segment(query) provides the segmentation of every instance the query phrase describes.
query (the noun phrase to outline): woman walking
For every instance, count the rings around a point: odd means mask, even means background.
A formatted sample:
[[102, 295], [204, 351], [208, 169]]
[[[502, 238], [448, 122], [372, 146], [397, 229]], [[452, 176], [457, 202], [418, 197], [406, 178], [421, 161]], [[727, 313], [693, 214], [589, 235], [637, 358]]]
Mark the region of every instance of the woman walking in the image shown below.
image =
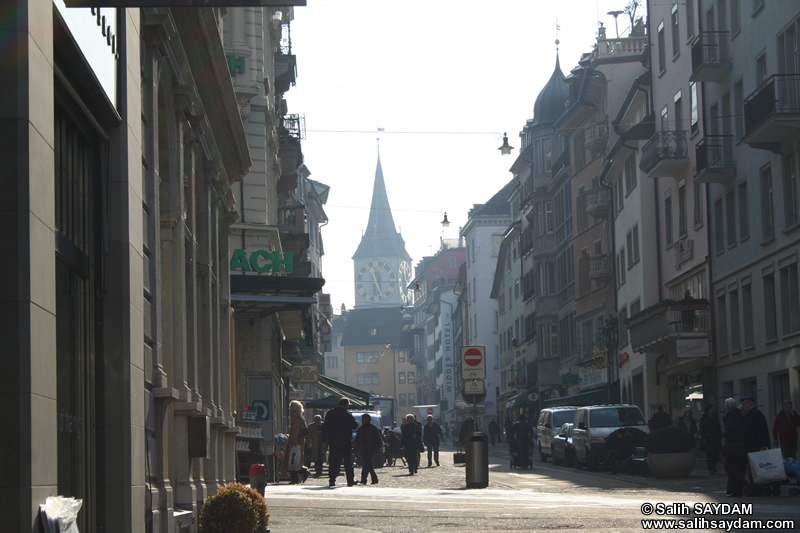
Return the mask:
[[309, 471], [304, 467], [303, 456], [308, 431], [304, 416], [304, 409], [301, 402], [294, 400], [289, 403], [290, 419], [290, 424], [289, 435], [282, 463], [281, 470], [282, 475], [289, 472], [291, 477], [290, 484], [296, 484], [306, 480]]

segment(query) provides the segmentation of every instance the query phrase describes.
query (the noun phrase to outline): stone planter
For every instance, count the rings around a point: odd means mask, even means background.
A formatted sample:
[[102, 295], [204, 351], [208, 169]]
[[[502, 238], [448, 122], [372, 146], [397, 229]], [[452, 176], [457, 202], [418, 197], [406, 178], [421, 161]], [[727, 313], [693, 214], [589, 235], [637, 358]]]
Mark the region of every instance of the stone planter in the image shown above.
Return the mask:
[[661, 478], [679, 478], [686, 477], [690, 474], [694, 467], [696, 462], [696, 450], [693, 449], [687, 452], [673, 453], [647, 453], [647, 464], [650, 471], [654, 476]]

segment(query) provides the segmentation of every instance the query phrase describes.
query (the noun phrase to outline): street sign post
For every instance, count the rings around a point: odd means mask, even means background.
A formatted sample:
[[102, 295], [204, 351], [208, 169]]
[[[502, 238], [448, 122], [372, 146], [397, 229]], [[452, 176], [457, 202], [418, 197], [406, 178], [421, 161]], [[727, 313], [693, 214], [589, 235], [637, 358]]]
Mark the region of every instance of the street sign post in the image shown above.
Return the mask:
[[468, 380], [464, 382], [462, 390], [462, 398], [465, 402], [474, 406], [475, 405], [483, 402], [486, 397], [486, 391], [483, 380], [473, 379], [475, 380]]
[[482, 380], [486, 378], [485, 346], [462, 346], [461, 354], [462, 368], [462, 379], [466, 380], [471, 379], [478, 379]]

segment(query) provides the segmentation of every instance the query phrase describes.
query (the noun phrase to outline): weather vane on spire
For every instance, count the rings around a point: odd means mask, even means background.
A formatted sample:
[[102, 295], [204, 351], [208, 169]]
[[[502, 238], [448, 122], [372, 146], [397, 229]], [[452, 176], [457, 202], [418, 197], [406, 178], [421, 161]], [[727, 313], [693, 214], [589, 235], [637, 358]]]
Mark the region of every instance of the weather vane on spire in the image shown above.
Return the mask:
[[555, 23], [556, 29], [556, 37], [555, 42], [556, 46], [556, 50], [558, 53], [558, 47], [560, 43], [559, 37], [560, 25], [558, 24], [558, 20], [556, 16], [556, 25]]

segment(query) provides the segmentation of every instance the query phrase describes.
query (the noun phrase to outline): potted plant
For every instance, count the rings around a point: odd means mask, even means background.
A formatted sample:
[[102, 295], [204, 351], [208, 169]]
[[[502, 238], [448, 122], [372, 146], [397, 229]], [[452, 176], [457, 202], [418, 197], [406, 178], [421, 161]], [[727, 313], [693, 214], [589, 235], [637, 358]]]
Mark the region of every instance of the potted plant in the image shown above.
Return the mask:
[[644, 445], [647, 456], [647, 465], [653, 475], [664, 478], [676, 478], [688, 476], [694, 467], [696, 460], [695, 437], [688, 432], [680, 428], [669, 426], [652, 432], [644, 439]]
[[219, 489], [215, 495], [207, 499], [200, 514], [200, 527], [204, 533], [243, 533], [268, 532], [269, 518], [268, 507], [263, 497], [257, 490], [238, 483], [231, 483]]

